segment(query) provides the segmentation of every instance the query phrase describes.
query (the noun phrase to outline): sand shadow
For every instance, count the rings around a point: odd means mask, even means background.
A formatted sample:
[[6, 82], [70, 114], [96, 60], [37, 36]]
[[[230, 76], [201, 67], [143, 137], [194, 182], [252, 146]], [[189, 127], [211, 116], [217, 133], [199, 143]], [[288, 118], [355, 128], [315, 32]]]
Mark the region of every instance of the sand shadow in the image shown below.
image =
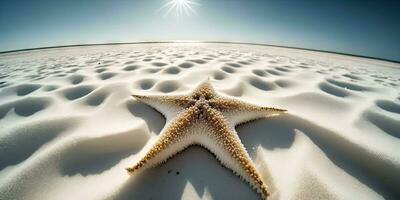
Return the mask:
[[365, 86], [363, 86], [356, 84], [348, 82], [335, 80], [333, 79], [327, 79], [327, 83], [328, 82], [339, 87], [344, 88], [355, 91], [371, 91], [372, 89], [372, 88]]
[[110, 96], [110, 92], [109, 91], [101, 90], [97, 90], [87, 95], [89, 96], [83, 97], [86, 99], [84, 100], [86, 105], [92, 106], [94, 107], [99, 106]]
[[135, 199], [182, 199], [184, 196], [184, 191], [188, 184], [192, 185], [198, 196], [210, 195], [214, 199], [230, 199], [237, 200], [241, 199], [254, 200], [259, 199], [258, 194], [249, 186], [232, 173], [229, 169], [222, 167], [215, 157], [205, 149], [198, 146], [192, 146], [186, 150], [171, 159], [166, 163], [162, 165], [142, 171], [130, 179], [112, 199], [126, 200]]
[[256, 77], [249, 77], [248, 80], [247, 80], [250, 85], [260, 90], [266, 91], [275, 90], [276, 88], [275, 84], [271, 82], [265, 81], [262, 80]]
[[397, 138], [400, 138], [400, 120], [397, 120], [384, 114], [372, 111], [371, 112], [370, 110], [363, 113], [363, 118], [364, 118], [385, 133]]
[[24, 96], [29, 94], [37, 90], [41, 87], [42, 87], [41, 85], [37, 84], [21, 84], [16, 87], [16, 92], [18, 96]]
[[326, 82], [321, 82], [323, 83], [318, 84], [318, 87], [323, 91], [328, 94], [338, 97], [346, 97], [350, 95], [349, 91], [344, 89], [340, 87], [334, 86]]
[[33, 115], [49, 107], [52, 102], [49, 98], [41, 97], [28, 97], [26, 98], [1, 105], [0, 106], [0, 120], [5, 117], [8, 112], [12, 109], [14, 109], [14, 112], [19, 116], [24, 117], [28, 117]]
[[398, 104], [392, 101], [384, 100], [378, 100], [375, 102], [378, 107], [388, 112], [399, 114], [400, 114], [400, 104]]
[[149, 138], [147, 132], [141, 129], [138, 129], [105, 136], [103, 137], [83, 139], [69, 146], [62, 152], [60, 156], [62, 159], [60, 165], [60, 171], [62, 175], [72, 176], [76, 174], [80, 174], [84, 176], [95, 174], [99, 174], [113, 167], [120, 161], [125, 158], [138, 152], [146, 143]]
[[45, 144], [49, 142], [55, 138], [59, 135], [76, 125], [77, 120], [73, 119], [57, 119], [59, 120], [54, 120], [31, 124], [23, 126], [12, 131], [4, 137], [0, 139], [0, 171], [4, 168], [8, 166], [17, 164], [27, 159], [35, 152], [39, 149]]
[[62, 91], [62, 93], [64, 97], [71, 101], [81, 98], [87, 95], [92, 92], [92, 91], [96, 89], [92, 86], [87, 86], [88, 85], [84, 86], [79, 86], [68, 88]]
[[162, 114], [161, 114], [152, 107], [142, 102], [131, 99], [126, 102], [126, 105], [130, 113], [134, 116], [140, 118], [142, 118], [145, 122], [150, 131], [154, 133], [155, 134], [159, 134], [164, 126], [166, 122], [166, 120], [163, 116]]

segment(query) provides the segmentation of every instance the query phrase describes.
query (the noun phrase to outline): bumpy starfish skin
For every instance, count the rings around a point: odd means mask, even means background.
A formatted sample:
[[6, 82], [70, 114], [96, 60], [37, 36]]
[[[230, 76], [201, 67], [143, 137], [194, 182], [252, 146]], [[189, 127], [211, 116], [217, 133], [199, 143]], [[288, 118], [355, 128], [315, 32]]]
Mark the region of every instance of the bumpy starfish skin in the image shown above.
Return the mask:
[[192, 145], [199, 145], [204, 147], [213, 153], [221, 163], [247, 182], [260, 193], [264, 199], [269, 195], [269, 191], [260, 174], [259, 174], [245, 148], [241, 142], [235, 130], [235, 125], [251, 120], [262, 117], [266, 117], [279, 114], [287, 110], [268, 107], [262, 107], [234, 99], [222, 97], [216, 93], [208, 82], [204, 82], [199, 86], [188, 96], [150, 96], [132, 95], [137, 99], [152, 106], [165, 115], [170, 122], [162, 131], [156, 141], [138, 162], [133, 167], [127, 168], [128, 172], [132, 173], [137, 170], [155, 166], [165, 161], [177, 153]]

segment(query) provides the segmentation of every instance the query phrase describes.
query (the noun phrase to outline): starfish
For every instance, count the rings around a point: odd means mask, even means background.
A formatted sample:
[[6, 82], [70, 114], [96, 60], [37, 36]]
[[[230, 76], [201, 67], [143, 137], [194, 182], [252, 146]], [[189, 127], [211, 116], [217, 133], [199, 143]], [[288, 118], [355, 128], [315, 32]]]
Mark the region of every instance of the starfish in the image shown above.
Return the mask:
[[198, 145], [203, 147], [212, 153], [220, 161], [222, 165], [231, 170], [242, 179], [246, 181], [265, 199], [270, 193], [261, 175], [257, 170], [235, 130], [235, 126], [258, 118], [277, 115], [287, 110], [270, 107], [257, 106], [240, 100], [231, 98], [227, 98], [217, 94], [209, 82], [202, 82], [190, 95], [168, 96], [154, 95], [150, 96], [140, 95], [131, 95], [136, 99], [153, 107], [160, 112], [166, 117], [168, 125], [165, 126], [158, 137], [146, 152], [134, 166], [127, 168], [128, 173], [132, 173], [140, 169], [144, 169], [158, 165], [164, 162], [171, 157], [192, 145]]

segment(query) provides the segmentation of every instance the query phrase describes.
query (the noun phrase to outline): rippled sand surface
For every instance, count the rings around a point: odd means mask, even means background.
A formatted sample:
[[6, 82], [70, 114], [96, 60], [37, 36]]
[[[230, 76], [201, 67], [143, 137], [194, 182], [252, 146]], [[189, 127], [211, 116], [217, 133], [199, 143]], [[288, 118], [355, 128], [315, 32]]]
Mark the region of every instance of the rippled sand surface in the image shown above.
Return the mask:
[[0, 199], [223, 199], [259, 199], [258, 194], [227, 169], [221, 166], [212, 154], [198, 147], [190, 148], [171, 159], [165, 164], [133, 176], [127, 175], [125, 168], [133, 163], [146, 143], [157, 136], [166, 123], [162, 115], [150, 107], [131, 98], [130, 94], [186, 94], [203, 81], [208, 78], [218, 93], [262, 105], [284, 108], [289, 110], [288, 114], [276, 117], [258, 120], [236, 127], [239, 136], [260, 171], [271, 187], [273, 194], [270, 199], [395, 199], [400, 197], [400, 65], [384, 61], [319, 52], [255, 45], [204, 43], [157, 43], [151, 44], [100, 45], [34, 50], [0, 55]]

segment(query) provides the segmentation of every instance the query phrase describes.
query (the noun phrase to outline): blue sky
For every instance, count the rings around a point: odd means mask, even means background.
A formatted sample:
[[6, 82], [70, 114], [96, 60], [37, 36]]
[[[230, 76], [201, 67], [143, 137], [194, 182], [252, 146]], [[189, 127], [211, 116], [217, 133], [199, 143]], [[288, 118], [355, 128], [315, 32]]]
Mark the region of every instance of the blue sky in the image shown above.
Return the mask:
[[325, 50], [391, 59], [400, 61], [400, 1], [354, 0], [302, 0], [293, 1], [287, 0], [196, 0], [201, 5], [193, 7], [198, 14], [176, 16], [172, 13], [166, 16], [164, 11], [156, 12], [168, 0], [120, 0], [116, 1], [108, 0], [24, 0], [1, 0], [0, 5], [0, 51], [49, 46], [90, 43], [174, 40], [196, 40], [253, 42]]

